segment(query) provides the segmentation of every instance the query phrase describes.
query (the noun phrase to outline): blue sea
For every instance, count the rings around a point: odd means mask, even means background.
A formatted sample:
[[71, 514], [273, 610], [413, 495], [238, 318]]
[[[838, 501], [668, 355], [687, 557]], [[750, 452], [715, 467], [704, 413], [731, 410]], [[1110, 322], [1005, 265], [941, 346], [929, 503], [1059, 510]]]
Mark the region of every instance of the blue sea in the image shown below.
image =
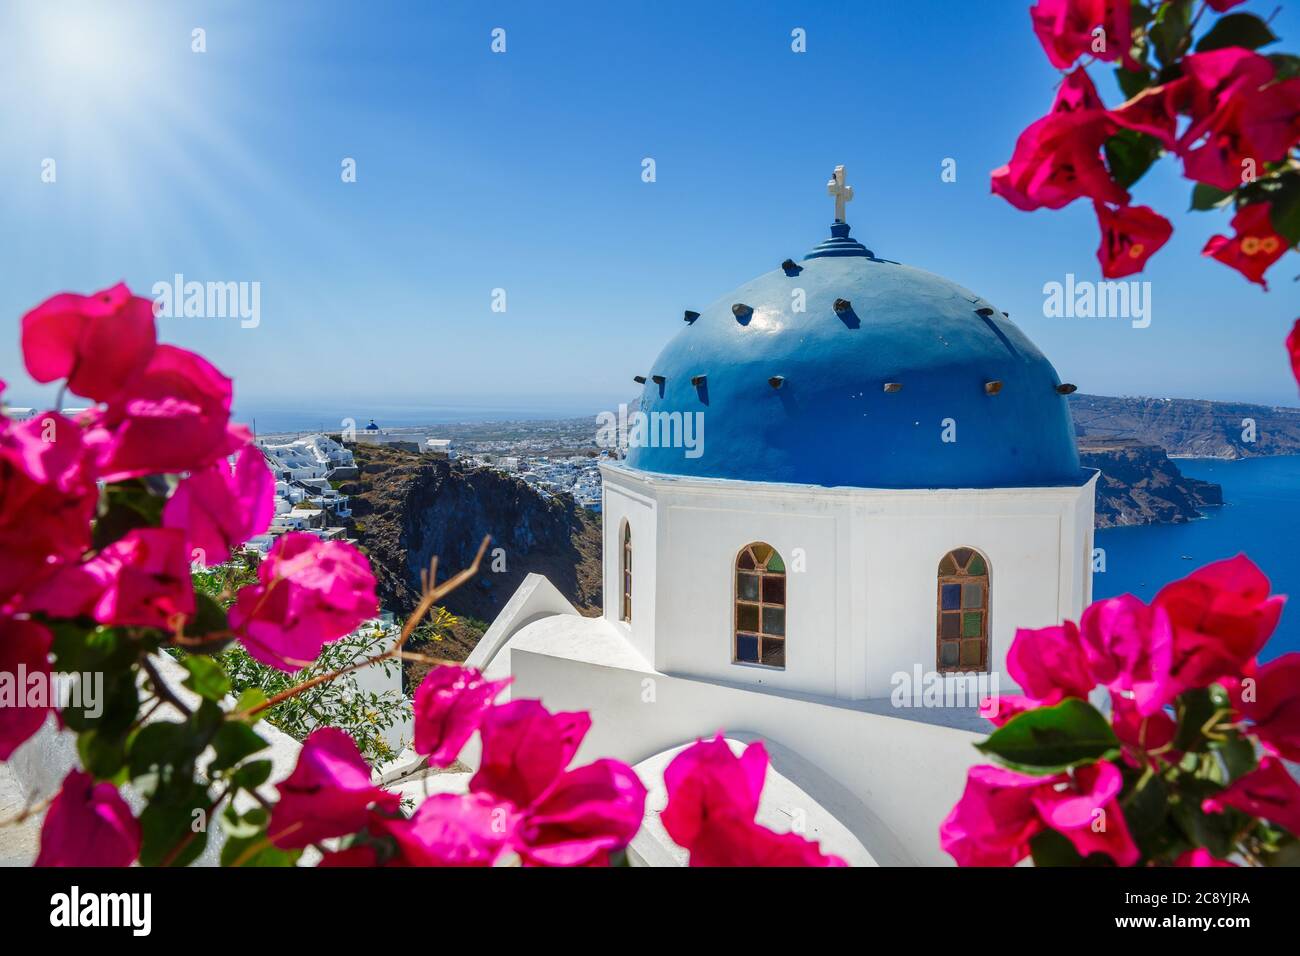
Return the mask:
[[1259, 658], [1267, 660], [1300, 648], [1300, 525], [1300, 456], [1281, 456], [1230, 461], [1211, 459], [1185, 459], [1176, 461], [1184, 475], [1220, 483], [1224, 491], [1225, 506], [1205, 509], [1206, 518], [1183, 525], [1154, 525], [1100, 530], [1096, 534], [1096, 546], [1105, 549], [1106, 572], [1094, 574], [1094, 598], [1105, 598], [1128, 592], [1149, 601], [1164, 583], [1184, 576], [1206, 563], [1244, 552], [1271, 578], [1273, 592], [1291, 595], [1278, 628]]

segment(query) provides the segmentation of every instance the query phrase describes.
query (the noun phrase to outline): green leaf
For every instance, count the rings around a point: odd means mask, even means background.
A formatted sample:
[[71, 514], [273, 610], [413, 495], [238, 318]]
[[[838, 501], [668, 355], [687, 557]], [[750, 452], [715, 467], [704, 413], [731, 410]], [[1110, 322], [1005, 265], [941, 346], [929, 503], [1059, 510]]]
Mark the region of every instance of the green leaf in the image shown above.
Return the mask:
[[[249, 687], [239, 695], [236, 705], [235, 712], [240, 713], [253, 709], [265, 703], [268, 699], [266, 694], [261, 688]], [[249, 718], [250, 723], [255, 723], [260, 719], [260, 715]]]
[[105, 486], [100, 499], [92, 539], [95, 548], [101, 548], [119, 539], [133, 529], [160, 526], [161, 514], [166, 496], [154, 493], [146, 479], [132, 479]]
[[1300, 75], [1300, 57], [1293, 54], [1275, 53], [1266, 55], [1273, 64], [1275, 69], [1275, 79], [1281, 81]]
[[129, 745], [129, 765], [132, 777], [140, 777], [153, 770], [187, 763], [195, 757], [187, 724], [168, 721], [155, 721], [146, 725], [133, 735]]
[[303, 852], [299, 849], [286, 850], [273, 846], [263, 832], [252, 837], [228, 839], [222, 849], [221, 862], [222, 867], [238, 866], [243, 867], [294, 867]]
[[268, 759], [258, 759], [260, 760], [249, 761], [240, 766], [230, 778], [232, 786], [247, 790], [253, 790], [265, 783], [272, 771], [272, 762]]
[[284, 850], [274, 846], [268, 840], [266, 831], [269, 815], [261, 806], [254, 807], [240, 816], [231, 805], [222, 816], [222, 823], [227, 833], [227, 839], [222, 849], [221, 862], [222, 867], [232, 866], [283, 867], [294, 866], [301, 855], [302, 850]]
[[1270, 219], [1275, 229], [1290, 246], [1300, 245], [1300, 173], [1291, 172], [1283, 175], [1277, 181], [1277, 187], [1270, 195]]
[[1036, 867], [1077, 867], [1083, 865], [1083, 859], [1067, 838], [1055, 830], [1047, 829], [1036, 835], [1030, 842], [1031, 856]]
[[189, 656], [182, 663], [190, 675], [183, 681], [183, 685], [208, 700], [219, 701], [231, 691], [231, 684], [221, 664], [212, 658], [204, 656]]
[[215, 755], [209, 767], [210, 771], [224, 770], [234, 766], [246, 757], [265, 749], [268, 745], [248, 724], [241, 721], [226, 721], [217, 731], [213, 740]]
[[1255, 769], [1257, 763], [1255, 746], [1250, 739], [1232, 730], [1225, 740], [1211, 742], [1210, 749], [1221, 757], [1227, 776], [1226, 782], [1230, 783]]
[[1192, 3], [1188, 0], [1167, 0], [1159, 8], [1153, 24], [1147, 31], [1161, 64], [1168, 66], [1176, 61], [1188, 47], [1190, 40], [1190, 30], [1192, 14]]
[[1123, 129], [1108, 139], [1104, 148], [1109, 171], [1118, 184], [1125, 189], [1129, 188], [1143, 176], [1162, 152], [1162, 147], [1158, 140], [1148, 134], [1128, 129]]
[[1133, 71], [1119, 65], [1115, 71], [1118, 84], [1126, 100], [1131, 99], [1150, 86], [1150, 74], [1147, 70]]
[[241, 815], [232, 803], [223, 811], [221, 819], [223, 826], [229, 838], [246, 839], [265, 830], [269, 819], [267, 812], [260, 806], [253, 807], [247, 812]]
[[201, 854], [207, 842], [207, 830], [211, 822], [207, 818], [210, 802], [206, 788], [194, 781], [177, 778], [173, 783], [163, 785], [154, 793], [140, 816], [142, 840], [139, 861], [142, 866], [157, 866], [167, 862], [173, 866], [186, 866]]
[[1227, 858], [1233, 850], [1236, 834], [1246, 821], [1245, 815], [1230, 807], [1223, 813], [1204, 813], [1200, 807], [1204, 799], [1221, 791], [1221, 787], [1208, 781], [1185, 777], [1179, 784], [1181, 792], [1172, 805], [1172, 814], [1175, 821], [1194, 845], [1207, 848], [1216, 857]]
[[1231, 200], [1233, 194], [1208, 184], [1198, 183], [1193, 187], [1190, 210], [1204, 211], [1221, 206]]
[[1087, 702], [1074, 698], [1068, 698], [1057, 705], [1024, 712], [1013, 718], [977, 746], [980, 751], [998, 758], [1003, 764], [1012, 769], [1034, 774], [1053, 774], [1081, 764], [1113, 755], [1119, 751], [1119, 742], [1106, 718]]
[[1201, 688], [1187, 691], [1180, 695], [1177, 702], [1178, 726], [1174, 741], [1174, 748], [1189, 753], [1198, 753], [1204, 750], [1207, 741], [1201, 730], [1217, 710], [1209, 690]]
[[1264, 22], [1251, 13], [1233, 13], [1221, 17], [1196, 45], [1197, 53], [1222, 49], [1228, 47], [1241, 47], [1252, 50], [1278, 40]]
[[[191, 637], [203, 637], [228, 631], [229, 627], [227, 612], [212, 596], [200, 591], [196, 591], [196, 612], [186, 621], [185, 634]], [[202, 653], [207, 654], [218, 653], [230, 642], [213, 643], [203, 648]]]
[[126, 764], [125, 739], [123, 734], [92, 729], [82, 732], [77, 739], [77, 750], [83, 768], [94, 777], [101, 780], [115, 777]]

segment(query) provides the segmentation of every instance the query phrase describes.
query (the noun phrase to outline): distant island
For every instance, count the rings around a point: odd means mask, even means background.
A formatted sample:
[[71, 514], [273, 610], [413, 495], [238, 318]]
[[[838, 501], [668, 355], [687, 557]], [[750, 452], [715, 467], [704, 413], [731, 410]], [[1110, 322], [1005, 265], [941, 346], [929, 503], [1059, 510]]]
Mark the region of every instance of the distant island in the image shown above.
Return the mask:
[[1300, 408], [1186, 399], [1115, 397], [1075, 394], [1070, 397], [1070, 407], [1081, 446], [1095, 438], [1125, 438], [1158, 446], [1173, 458], [1216, 458], [1230, 460], [1254, 457], [1300, 454]]
[[1096, 522], [1097, 528], [1156, 523], [1180, 523], [1200, 517], [1204, 508], [1224, 503], [1220, 485], [1183, 476], [1172, 458], [1212, 458], [1234, 460], [1252, 457], [1300, 454], [1300, 408], [1182, 399], [1101, 396], [1076, 394], [1069, 399], [1083, 465], [1103, 472], [1097, 487]]

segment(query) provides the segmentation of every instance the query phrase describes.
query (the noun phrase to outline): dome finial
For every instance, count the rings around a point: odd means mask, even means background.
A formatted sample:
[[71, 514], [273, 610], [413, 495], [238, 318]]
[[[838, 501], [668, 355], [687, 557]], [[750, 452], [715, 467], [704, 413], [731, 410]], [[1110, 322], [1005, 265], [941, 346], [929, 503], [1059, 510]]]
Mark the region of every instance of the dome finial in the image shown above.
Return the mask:
[[828, 194], [835, 197], [835, 222], [846, 222], [845, 204], [853, 199], [853, 188], [845, 184], [845, 165], [836, 165], [831, 178], [827, 184]]

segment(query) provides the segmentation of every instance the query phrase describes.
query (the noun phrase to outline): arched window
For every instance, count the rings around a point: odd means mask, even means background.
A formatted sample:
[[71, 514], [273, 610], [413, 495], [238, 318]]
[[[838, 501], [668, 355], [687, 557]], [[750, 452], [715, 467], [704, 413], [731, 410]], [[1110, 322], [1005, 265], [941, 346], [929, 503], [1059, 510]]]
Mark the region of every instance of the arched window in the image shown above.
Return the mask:
[[621, 557], [622, 583], [622, 595], [621, 620], [630, 623], [632, 614], [632, 550], [630, 525], [625, 519], [622, 526]]
[[774, 548], [764, 543], [753, 543], [742, 549], [737, 557], [735, 569], [734, 636], [733, 662], [757, 664], [778, 668], [785, 668], [786, 579], [784, 562]]
[[940, 563], [938, 571], [937, 652], [937, 669], [941, 672], [980, 672], [988, 670], [989, 598], [989, 569], [985, 558], [972, 548], [959, 548], [947, 554]]

